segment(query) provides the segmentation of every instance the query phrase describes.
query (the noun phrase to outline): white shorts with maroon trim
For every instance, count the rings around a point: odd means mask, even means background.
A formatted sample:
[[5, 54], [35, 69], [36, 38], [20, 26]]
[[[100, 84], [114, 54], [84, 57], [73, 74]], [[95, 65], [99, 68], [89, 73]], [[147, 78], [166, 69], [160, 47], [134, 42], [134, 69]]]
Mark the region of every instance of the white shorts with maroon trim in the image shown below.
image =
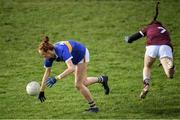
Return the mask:
[[90, 59], [89, 50], [86, 48], [85, 56], [84, 57], [78, 64], [82, 63], [86, 63], [90, 61]]
[[146, 50], [145, 55], [149, 56], [153, 58], [161, 58], [166, 57], [173, 58], [172, 52], [172, 48], [170, 46], [166, 45], [148, 45], [150, 46], [146, 46]]

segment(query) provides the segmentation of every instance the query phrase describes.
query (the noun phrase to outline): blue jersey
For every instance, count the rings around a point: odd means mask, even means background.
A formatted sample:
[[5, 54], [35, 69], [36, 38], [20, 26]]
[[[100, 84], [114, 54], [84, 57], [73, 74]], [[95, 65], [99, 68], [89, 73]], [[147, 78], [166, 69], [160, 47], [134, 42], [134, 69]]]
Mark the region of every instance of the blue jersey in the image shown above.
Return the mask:
[[65, 61], [65, 62], [71, 59], [74, 65], [76, 65], [83, 59], [85, 55], [86, 47], [80, 43], [72, 40], [67, 40], [69, 41], [62, 41], [54, 44], [54, 50], [56, 57], [56, 58], [45, 59], [44, 64], [45, 67], [52, 67], [53, 61], [57, 61], [57, 62], [61, 61]]

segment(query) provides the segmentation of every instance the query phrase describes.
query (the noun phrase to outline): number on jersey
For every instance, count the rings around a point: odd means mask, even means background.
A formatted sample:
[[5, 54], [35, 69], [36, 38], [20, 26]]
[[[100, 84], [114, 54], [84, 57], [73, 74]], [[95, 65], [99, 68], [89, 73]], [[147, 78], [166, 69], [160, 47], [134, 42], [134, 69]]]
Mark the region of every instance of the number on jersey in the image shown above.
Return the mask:
[[162, 27], [157, 27], [160, 31], [161, 29], [160, 33], [162, 33], [166, 32], [166, 29]]

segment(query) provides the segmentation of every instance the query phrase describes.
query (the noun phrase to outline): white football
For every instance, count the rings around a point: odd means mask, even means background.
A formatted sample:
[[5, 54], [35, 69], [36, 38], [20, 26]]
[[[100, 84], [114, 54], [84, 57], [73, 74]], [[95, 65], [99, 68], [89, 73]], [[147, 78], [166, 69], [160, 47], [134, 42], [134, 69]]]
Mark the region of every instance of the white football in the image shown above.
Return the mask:
[[39, 94], [40, 90], [40, 84], [38, 82], [34, 81], [30, 82], [29, 82], [26, 87], [27, 94], [32, 95], [30, 96], [35, 96]]

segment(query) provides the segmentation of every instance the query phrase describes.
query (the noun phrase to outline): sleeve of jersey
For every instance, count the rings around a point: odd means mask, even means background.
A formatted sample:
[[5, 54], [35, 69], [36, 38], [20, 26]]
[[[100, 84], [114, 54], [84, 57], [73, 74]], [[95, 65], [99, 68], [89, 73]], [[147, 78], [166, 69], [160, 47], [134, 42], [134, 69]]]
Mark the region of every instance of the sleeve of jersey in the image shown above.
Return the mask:
[[72, 59], [73, 57], [69, 51], [68, 48], [64, 48], [63, 51], [62, 56], [64, 61], [67, 62], [67, 61]]
[[44, 64], [44, 68], [47, 68], [52, 67], [53, 61], [54, 60], [49, 59], [45, 59]]
[[139, 31], [139, 32], [143, 37], [146, 36], [147, 28], [145, 28]]

